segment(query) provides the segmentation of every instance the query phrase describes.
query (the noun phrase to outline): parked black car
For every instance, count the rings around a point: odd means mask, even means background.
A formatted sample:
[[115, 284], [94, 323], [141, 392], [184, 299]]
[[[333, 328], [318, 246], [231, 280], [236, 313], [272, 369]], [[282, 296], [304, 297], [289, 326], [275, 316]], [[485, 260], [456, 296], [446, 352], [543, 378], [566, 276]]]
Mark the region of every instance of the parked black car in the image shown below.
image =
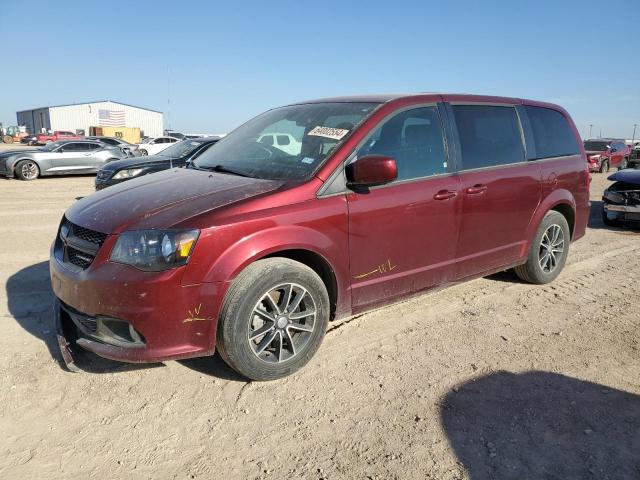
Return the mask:
[[38, 144], [37, 137], [38, 136], [34, 134], [30, 134], [21, 138], [20, 141], [21, 144], [25, 144], [30, 146], [34, 146]]
[[602, 199], [603, 203], [602, 217], [605, 224], [609, 226], [619, 226], [624, 223], [636, 223], [640, 222], [640, 170], [627, 169], [617, 172], [607, 178], [615, 182], [604, 191]]
[[157, 155], [129, 158], [111, 162], [98, 171], [95, 182], [95, 188], [98, 190], [141, 176], [176, 167], [182, 167], [220, 140], [216, 137], [208, 137], [181, 141], [167, 148]]

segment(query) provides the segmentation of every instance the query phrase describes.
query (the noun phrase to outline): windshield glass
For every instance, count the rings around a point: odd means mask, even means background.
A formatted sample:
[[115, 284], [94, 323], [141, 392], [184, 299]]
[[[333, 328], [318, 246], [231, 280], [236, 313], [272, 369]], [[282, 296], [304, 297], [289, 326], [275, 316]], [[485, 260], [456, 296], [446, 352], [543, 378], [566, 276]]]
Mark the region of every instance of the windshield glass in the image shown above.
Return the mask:
[[586, 151], [605, 151], [607, 150], [608, 142], [587, 141], [585, 142], [584, 143], [584, 147]]
[[202, 142], [193, 141], [189, 140], [185, 140], [176, 143], [165, 149], [160, 152], [160, 155], [165, 156], [176, 158], [180, 158], [184, 156], [190, 155], [193, 151], [202, 145]]
[[61, 143], [57, 142], [51, 142], [40, 148], [40, 150], [45, 151], [52, 151], [61, 146]]
[[269, 111], [249, 121], [218, 142], [215, 147], [204, 152], [194, 163], [195, 168], [216, 169], [228, 169], [250, 177], [283, 180], [300, 180], [309, 178], [334, 150], [336, 146], [350, 134], [379, 104], [373, 103], [317, 103], [283, 107]]

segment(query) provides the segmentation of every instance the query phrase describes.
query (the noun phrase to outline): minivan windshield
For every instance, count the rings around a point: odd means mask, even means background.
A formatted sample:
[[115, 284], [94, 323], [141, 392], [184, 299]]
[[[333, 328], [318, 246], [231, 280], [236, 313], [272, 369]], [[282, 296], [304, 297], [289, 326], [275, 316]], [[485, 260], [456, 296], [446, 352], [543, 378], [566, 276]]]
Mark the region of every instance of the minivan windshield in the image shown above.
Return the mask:
[[594, 141], [588, 141], [584, 142], [584, 147], [585, 151], [606, 151], [608, 146], [608, 142]]
[[302, 180], [310, 177], [335, 149], [379, 104], [375, 103], [333, 102], [295, 105], [274, 109], [256, 117], [238, 128], [218, 142], [215, 147], [206, 151], [192, 164], [193, 168], [219, 171], [257, 178], [279, 180]]

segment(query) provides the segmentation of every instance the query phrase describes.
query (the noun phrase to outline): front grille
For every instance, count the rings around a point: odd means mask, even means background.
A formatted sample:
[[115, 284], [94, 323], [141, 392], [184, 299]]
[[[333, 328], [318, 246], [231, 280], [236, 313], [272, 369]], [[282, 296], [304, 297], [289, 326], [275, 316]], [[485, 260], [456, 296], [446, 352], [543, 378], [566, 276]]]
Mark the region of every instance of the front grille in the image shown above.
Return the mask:
[[85, 270], [93, 261], [94, 257], [72, 247], [66, 246], [66, 256], [69, 262]]
[[90, 266], [98, 252], [108, 235], [71, 223], [65, 218], [61, 225], [56, 243], [56, 258], [76, 269], [84, 270]]
[[91, 335], [95, 335], [97, 331], [97, 318], [84, 314], [65, 304], [61, 303], [62, 309], [66, 312], [69, 317], [83, 333]]
[[106, 234], [88, 229], [77, 225], [72, 224], [71, 222], [66, 222], [70, 227], [70, 233], [79, 238], [88, 242], [101, 246], [107, 236]]

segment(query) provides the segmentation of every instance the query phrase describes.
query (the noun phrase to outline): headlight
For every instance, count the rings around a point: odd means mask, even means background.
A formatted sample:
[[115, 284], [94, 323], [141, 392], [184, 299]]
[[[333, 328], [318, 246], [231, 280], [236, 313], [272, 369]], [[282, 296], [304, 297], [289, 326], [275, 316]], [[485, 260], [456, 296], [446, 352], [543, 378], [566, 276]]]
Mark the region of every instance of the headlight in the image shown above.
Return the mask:
[[144, 271], [163, 271], [186, 264], [199, 235], [199, 230], [146, 230], [125, 232], [118, 237], [116, 244], [111, 253], [110, 260], [117, 263], [127, 264]]
[[608, 200], [613, 203], [624, 203], [624, 196], [610, 190], [605, 190], [602, 196]]
[[135, 169], [130, 169], [122, 170], [118, 171], [113, 177], [113, 179], [120, 179], [131, 178], [136, 176], [140, 174], [143, 170], [143, 168], [133, 168]]

